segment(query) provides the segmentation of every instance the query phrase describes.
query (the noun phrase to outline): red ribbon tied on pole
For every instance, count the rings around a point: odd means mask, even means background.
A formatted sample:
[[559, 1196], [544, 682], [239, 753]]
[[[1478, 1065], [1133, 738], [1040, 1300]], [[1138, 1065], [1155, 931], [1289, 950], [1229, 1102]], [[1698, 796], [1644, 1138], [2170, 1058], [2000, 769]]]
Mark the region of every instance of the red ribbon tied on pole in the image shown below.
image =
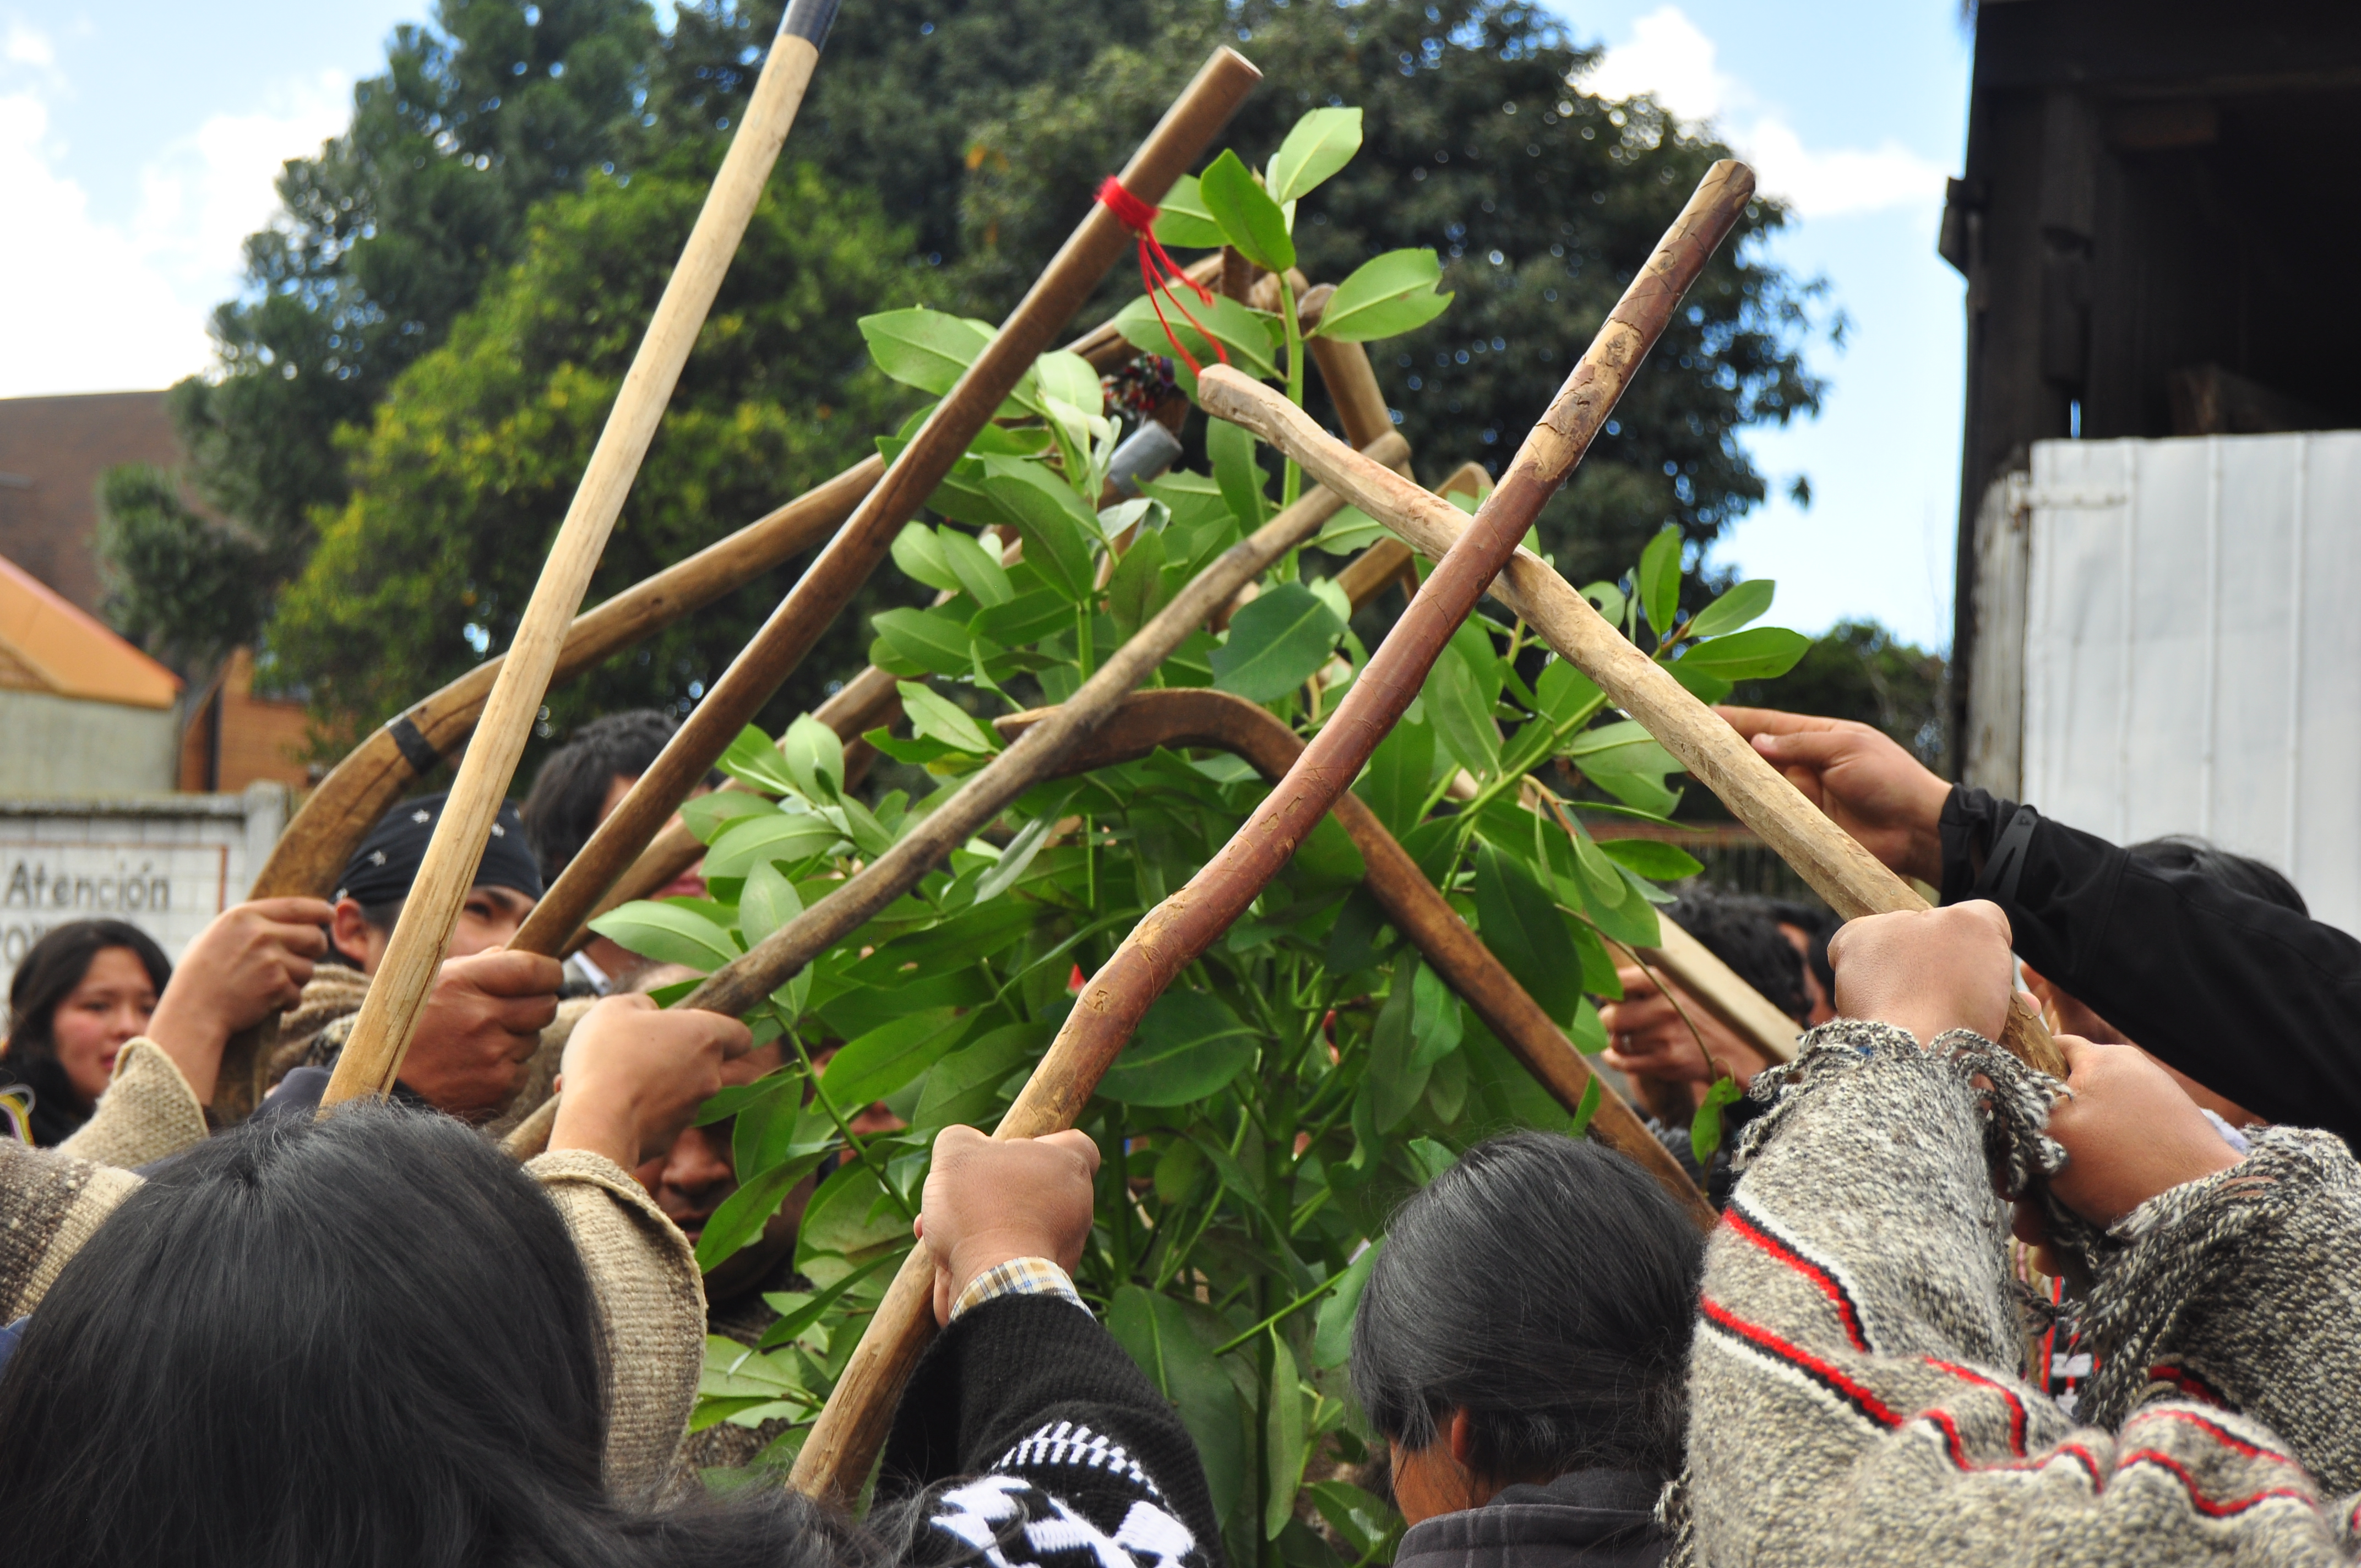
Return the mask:
[[[1210, 308], [1214, 297], [1211, 291], [1185, 274], [1172, 260], [1152, 231], [1159, 211], [1131, 193], [1116, 176], [1108, 175], [1096, 192], [1096, 200], [1138, 237], [1138, 258], [1143, 285], [1169, 342], [1194, 376], [1203, 368], [1180, 339], [1162, 311], [1162, 297], [1173, 283], [1195, 292], [1201, 303]], [[1226, 353], [1219, 338], [1194, 317], [1173, 289], [1171, 301], [1183, 318], [1212, 345], [1218, 362], [1227, 365]]]

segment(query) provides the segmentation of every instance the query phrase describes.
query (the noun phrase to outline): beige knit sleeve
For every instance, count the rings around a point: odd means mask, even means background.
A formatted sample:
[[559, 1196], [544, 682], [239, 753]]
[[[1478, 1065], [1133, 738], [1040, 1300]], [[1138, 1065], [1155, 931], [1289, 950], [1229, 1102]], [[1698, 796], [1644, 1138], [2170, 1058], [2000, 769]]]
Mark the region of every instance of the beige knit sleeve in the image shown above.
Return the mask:
[[125, 1045], [116, 1059], [110, 1083], [90, 1120], [60, 1146], [60, 1153], [100, 1165], [127, 1169], [174, 1155], [203, 1141], [209, 1135], [203, 1107], [170, 1056], [152, 1040], [138, 1036]]
[[523, 1168], [542, 1183], [565, 1217], [593, 1285], [610, 1368], [609, 1428], [603, 1473], [610, 1497], [626, 1507], [650, 1507], [666, 1480], [694, 1403], [704, 1350], [705, 1304], [701, 1277], [688, 1242], [627, 1171], [608, 1158], [584, 1150], [557, 1150], [534, 1157]]
[[56, 1150], [36, 1150], [0, 1135], [0, 1323], [30, 1313], [54, 1282], [60, 1271], [126, 1197], [142, 1184], [132, 1173], [72, 1158]]

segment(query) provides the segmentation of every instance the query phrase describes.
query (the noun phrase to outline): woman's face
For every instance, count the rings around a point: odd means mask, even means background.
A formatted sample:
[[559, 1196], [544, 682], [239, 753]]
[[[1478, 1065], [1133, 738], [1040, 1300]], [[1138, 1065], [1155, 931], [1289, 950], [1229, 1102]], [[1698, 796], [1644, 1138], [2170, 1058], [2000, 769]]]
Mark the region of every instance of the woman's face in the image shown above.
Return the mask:
[[121, 1046], [145, 1031], [159, 997], [145, 966], [128, 948], [107, 948], [97, 952], [80, 983], [57, 1007], [50, 1025], [55, 1054], [76, 1092], [87, 1102], [95, 1102], [106, 1087]]

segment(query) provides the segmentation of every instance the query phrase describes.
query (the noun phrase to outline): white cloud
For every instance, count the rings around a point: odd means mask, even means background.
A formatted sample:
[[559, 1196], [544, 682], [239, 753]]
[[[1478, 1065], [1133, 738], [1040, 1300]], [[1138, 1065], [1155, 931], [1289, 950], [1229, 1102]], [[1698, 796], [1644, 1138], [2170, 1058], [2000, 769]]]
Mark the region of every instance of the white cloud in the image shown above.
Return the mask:
[[167, 142], [139, 172], [139, 201], [126, 222], [111, 222], [93, 213], [85, 189], [71, 173], [70, 148], [53, 134], [51, 106], [69, 93], [47, 38], [17, 23], [0, 35], [0, 211], [8, 214], [9, 243], [0, 248], [0, 396], [160, 387], [205, 367], [211, 352], [205, 326], [212, 306], [235, 292], [242, 268], [241, 240], [267, 222], [277, 205], [273, 183], [285, 159], [312, 153], [346, 122], [350, 82], [334, 71], [287, 85], [252, 113], [213, 115], [192, 132]]
[[1810, 148], [1782, 116], [1761, 104], [1744, 83], [1719, 70], [1716, 45], [1675, 5], [1667, 4], [1634, 21], [1630, 40], [1613, 47], [1580, 83], [1586, 90], [1615, 99], [1648, 93], [1683, 121], [1708, 123], [1757, 170], [1763, 191], [1788, 201], [1803, 217], [1831, 216], [1916, 205], [1942, 195], [1944, 170], [1889, 137], [1871, 148]]

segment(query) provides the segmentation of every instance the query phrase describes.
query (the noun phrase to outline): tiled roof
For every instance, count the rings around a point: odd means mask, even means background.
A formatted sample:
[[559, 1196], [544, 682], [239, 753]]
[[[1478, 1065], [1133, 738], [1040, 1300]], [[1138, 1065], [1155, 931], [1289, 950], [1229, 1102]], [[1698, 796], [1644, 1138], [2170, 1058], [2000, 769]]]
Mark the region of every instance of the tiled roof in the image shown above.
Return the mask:
[[152, 708], [170, 707], [183, 684], [177, 675], [5, 557], [0, 557], [0, 685], [47, 691], [58, 696]]

